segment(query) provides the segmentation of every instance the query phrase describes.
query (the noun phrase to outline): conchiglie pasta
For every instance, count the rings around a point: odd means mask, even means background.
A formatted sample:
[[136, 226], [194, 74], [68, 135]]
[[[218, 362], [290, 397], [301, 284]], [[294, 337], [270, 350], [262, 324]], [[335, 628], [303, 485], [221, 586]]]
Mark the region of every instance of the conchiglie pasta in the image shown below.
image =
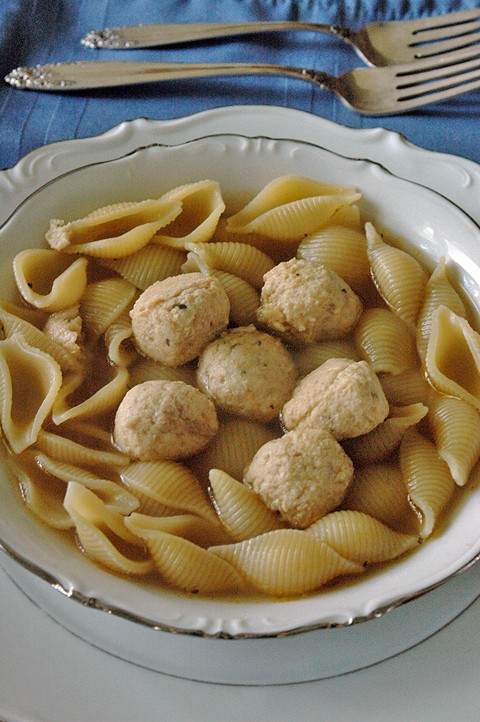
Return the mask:
[[230, 303], [230, 322], [238, 326], [245, 326], [255, 322], [256, 316], [256, 311], [260, 304], [260, 299], [258, 291], [249, 283], [235, 275], [221, 271], [212, 271], [212, 275], [219, 280], [227, 295]]
[[457, 485], [463, 486], [467, 483], [470, 473], [480, 457], [480, 413], [472, 405], [461, 399], [438, 395], [432, 393], [429, 414], [429, 423], [439, 455], [448, 465], [451, 473]]
[[157, 281], [164, 280], [171, 276], [178, 275], [186, 258], [185, 252], [165, 246], [150, 244], [140, 250], [126, 257], [107, 259], [100, 259], [103, 265], [119, 274], [120, 276], [140, 290], [144, 290]]
[[29, 345], [50, 356], [58, 363], [63, 372], [73, 372], [78, 373], [82, 368], [81, 364], [65, 347], [54, 340], [30, 322], [20, 317], [10, 313], [0, 306], [0, 324], [6, 337], [10, 337], [15, 334], [19, 333]]
[[[142, 533], [156, 568], [166, 582], [173, 587], [191, 593], [211, 594], [220, 592], [239, 591], [246, 588], [245, 581], [232, 565], [188, 540], [159, 530], [150, 530], [144, 529]], [[141, 533], [137, 526], [136, 532]]]
[[83, 218], [65, 223], [63, 220], [55, 219], [50, 222], [50, 227], [46, 234], [46, 239], [51, 248], [71, 253], [79, 253], [106, 258], [115, 258], [132, 254], [147, 245], [157, 231], [173, 221], [181, 213], [182, 206], [180, 202], [166, 201], [159, 199], [114, 204], [97, 209]]
[[368, 286], [372, 283], [370, 272], [370, 265], [367, 253], [367, 240], [364, 232], [338, 225], [329, 225], [321, 230], [311, 234], [304, 238], [300, 243], [297, 250], [297, 258], [320, 263], [334, 271], [350, 285], [357, 293], [361, 293]]
[[192, 463], [192, 467], [202, 481], [208, 482], [210, 470], [214, 468], [220, 469], [236, 479], [243, 479], [244, 470], [260, 447], [277, 436], [279, 432], [275, 431], [270, 427], [256, 421], [237, 418], [227, 418], [222, 420], [216, 436], [206, 449], [198, 455]]
[[138, 356], [136, 349], [131, 341], [133, 334], [131, 321], [129, 312], [126, 308], [105, 331], [105, 343], [107, 350], [107, 355], [110, 362], [117, 366], [123, 366], [128, 367]]
[[363, 358], [368, 361], [376, 373], [389, 373], [394, 375], [399, 374], [409, 368], [418, 366], [419, 361], [416, 349], [415, 338], [408, 327], [399, 316], [386, 308], [371, 308], [364, 311], [355, 329], [354, 336], [358, 347]]
[[333, 512], [320, 519], [308, 528], [307, 532], [324, 541], [343, 557], [362, 564], [383, 562], [397, 557], [419, 545], [417, 536], [394, 531], [376, 519], [359, 511], [343, 510]]
[[389, 417], [369, 433], [350, 439], [346, 439], [343, 443], [344, 450], [356, 465], [364, 465], [385, 460], [395, 452], [408, 428], [416, 425], [425, 417], [428, 411], [428, 407], [420, 403], [416, 403], [405, 407], [391, 407]]
[[248, 282], [256, 289], [260, 289], [263, 284], [263, 276], [275, 265], [273, 260], [263, 252], [253, 246], [240, 243], [213, 242], [205, 244], [190, 244], [186, 247], [189, 251], [186, 262], [182, 267], [183, 272], [199, 270], [207, 274], [210, 270], [223, 271], [237, 276]]
[[211, 497], [220, 520], [233, 539], [237, 541], [242, 541], [267, 532], [287, 527], [278, 515], [271, 511], [253, 491], [245, 485], [219, 469], [212, 469], [209, 476]]
[[145, 553], [143, 549], [143, 541], [127, 529], [123, 516], [107, 508], [99, 498], [90, 490], [74, 482], [69, 482], [63, 503], [65, 508], [73, 520], [82, 550], [93, 560], [99, 564], [116, 572], [127, 575], [145, 575], [153, 569], [153, 562]]
[[278, 597], [286, 597], [308, 593], [316, 590], [332, 579], [343, 575], [361, 573], [364, 569], [363, 565], [345, 559], [324, 542], [302, 530], [284, 529], [269, 532], [248, 540], [229, 545], [212, 547], [210, 551], [235, 567], [255, 587], [265, 593]]
[[21, 454], [17, 461], [12, 458], [9, 459], [9, 464], [19, 485], [23, 500], [30, 511], [46, 525], [55, 529], [64, 530], [71, 529], [74, 525], [70, 516], [63, 507], [63, 499], [66, 488], [65, 484], [42, 473], [32, 457], [31, 451], [27, 450]]
[[182, 209], [179, 215], [160, 232], [156, 233], [152, 239], [153, 243], [159, 243], [174, 248], [184, 248], [186, 243], [207, 242], [211, 239], [216, 229], [219, 219], [226, 207], [222, 195], [219, 183], [211, 180], [205, 180], [180, 186], [169, 191], [160, 198], [165, 202], [181, 202]]
[[455, 483], [446, 462], [440, 457], [434, 444], [414, 429], [410, 429], [403, 437], [400, 447], [400, 464], [409, 499], [422, 516], [420, 531], [421, 538], [426, 538], [430, 536], [453, 493], [455, 487]]
[[440, 306], [444, 306], [459, 316], [466, 318], [466, 308], [461, 298], [448, 279], [446, 265], [446, 260], [443, 256], [438, 263], [426, 286], [425, 293], [425, 298], [420, 310], [417, 326], [416, 340], [418, 352], [423, 362], [425, 357], [429, 338], [432, 330], [432, 313]]
[[233, 540], [220, 524], [214, 524], [196, 515], [187, 513], [169, 516], [156, 517], [134, 512], [124, 519], [125, 524], [131, 532], [145, 539], [159, 531], [186, 539], [199, 546], [206, 548], [215, 544], [229, 543]]
[[368, 247], [368, 255], [374, 281], [382, 297], [390, 308], [408, 325], [411, 331], [415, 333], [418, 314], [424, 299], [425, 288], [427, 281], [426, 273], [416, 259], [406, 252], [386, 243], [370, 222], [365, 225]]
[[324, 226], [339, 209], [359, 199], [361, 195], [350, 188], [339, 186], [328, 186], [308, 178], [297, 176], [284, 176], [269, 183], [240, 211], [227, 219], [227, 228], [237, 232], [255, 232], [283, 242], [299, 241], [306, 235]]
[[46, 453], [36, 452], [34, 458], [38, 469], [47, 475], [51, 483], [52, 478], [65, 482], [74, 481], [90, 489], [103, 501], [107, 508], [127, 515], [139, 507], [139, 500], [120, 484], [110, 479], [102, 478], [87, 469], [51, 458]]
[[146, 381], [157, 380], [182, 381], [192, 386], [196, 386], [196, 372], [194, 367], [190, 364], [178, 367], [169, 367], [147, 358], [140, 358], [130, 369], [129, 388]]
[[[205, 496], [195, 475], [188, 469], [179, 463], [170, 461], [147, 461], [143, 462], [134, 462], [121, 471], [121, 478], [126, 487], [142, 501], [142, 496], [159, 505], [164, 514], [178, 513], [180, 511], [194, 513], [213, 523], [218, 522], [216, 515]], [[159, 516], [163, 514], [157, 511], [144, 510], [146, 506], [142, 506], [140, 510], [144, 513]]]
[[377, 463], [355, 469], [354, 478], [342, 503], [342, 508], [362, 512], [373, 517], [387, 526], [398, 531], [418, 535], [419, 525], [419, 518], [409, 502], [406, 488], [398, 461], [394, 459], [381, 463]]
[[15, 256], [13, 263], [13, 269], [17, 287], [25, 301], [36, 308], [51, 312], [62, 310], [78, 302], [87, 284], [87, 266], [88, 262], [86, 258], [79, 258], [74, 261], [69, 257], [50, 249], [30, 249], [21, 252]]
[[110, 278], [94, 282], [88, 285], [81, 299], [80, 312], [87, 334], [93, 339], [99, 338], [133, 301], [136, 294], [135, 286], [121, 278]]
[[[49, 314], [44, 310], [17, 304], [1, 298], [0, 303], [0, 321], [3, 321], [3, 314], [8, 314], [18, 319], [19, 322], [24, 321], [38, 329], [42, 329], [49, 316]], [[4, 324], [0, 324], [0, 327]]]
[[50, 356], [37, 348], [30, 346], [20, 334], [16, 334], [0, 342], [0, 422], [2, 430], [13, 452], [17, 454], [36, 442], [43, 423], [49, 415], [62, 382], [62, 374], [59, 364]]
[[91, 467], [103, 466], [116, 468], [124, 466], [129, 463], [129, 458], [125, 455], [119, 452], [100, 449], [93, 439], [90, 446], [88, 440], [80, 443], [71, 439], [42, 429], [39, 433], [36, 444], [37, 449], [60, 461], [79, 466], [85, 465]]
[[355, 342], [350, 339], [335, 339], [313, 343], [306, 346], [291, 348], [291, 353], [300, 376], [305, 376], [328, 360], [334, 358], [347, 358], [356, 361], [361, 360], [361, 356]]
[[429, 381], [439, 392], [457, 397], [473, 405], [476, 409], [480, 411], [480, 336], [471, 326], [466, 319], [459, 316], [444, 306], [440, 306], [432, 313], [431, 335], [428, 341], [425, 362], [426, 371]]
[[332, 216], [331, 221], [332, 225], [337, 225], [359, 231], [364, 231], [364, 225], [362, 221], [362, 215], [359, 206], [354, 203], [352, 204], [341, 208]]
[[397, 375], [387, 374], [381, 374], [379, 378], [382, 388], [389, 403], [395, 406], [405, 406], [416, 403], [422, 403], [427, 405], [430, 387], [421, 368], [409, 368]]
[[126, 393], [129, 375], [128, 369], [124, 367], [114, 367], [112, 377], [103, 385], [84, 399], [76, 403], [70, 403], [71, 394], [78, 391], [77, 380], [75, 379], [72, 387], [68, 385], [57, 396], [52, 408], [52, 419], [55, 424], [59, 425], [71, 419], [97, 416], [116, 407]]

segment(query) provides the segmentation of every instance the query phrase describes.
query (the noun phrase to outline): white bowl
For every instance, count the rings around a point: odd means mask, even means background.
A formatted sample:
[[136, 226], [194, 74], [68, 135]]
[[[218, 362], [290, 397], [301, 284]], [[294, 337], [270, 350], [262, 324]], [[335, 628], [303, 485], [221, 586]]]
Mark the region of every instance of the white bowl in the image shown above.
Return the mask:
[[[13, 293], [12, 258], [22, 249], [42, 244], [50, 218], [72, 218], [84, 215], [86, 210], [117, 201], [154, 197], [179, 184], [209, 178], [219, 181], [227, 201], [246, 193], [253, 195], [272, 179], [283, 174], [301, 174], [329, 182], [354, 184], [363, 194], [362, 207], [366, 215], [405, 240], [405, 249], [415, 249], [430, 269], [443, 254], [454, 267], [454, 274], [469, 294], [475, 314], [480, 313], [480, 229], [461, 210], [441, 196], [421, 186], [398, 178], [373, 162], [346, 158], [303, 142], [220, 134], [174, 146], [150, 145], [117, 159], [76, 168], [38, 189], [22, 203], [0, 230], [0, 255], [2, 274], [2, 297]], [[145, 627], [206, 637], [241, 638], [286, 636], [301, 631], [348, 625], [376, 617], [436, 587], [470, 565], [480, 553], [480, 535], [478, 521], [479, 489], [469, 487], [442, 533], [421, 546], [417, 552], [369, 578], [296, 600], [226, 602], [219, 600], [194, 598], [143, 588], [140, 583], [116, 577], [97, 567], [71, 545], [63, 543], [61, 535], [42, 526], [28, 513], [6, 468], [0, 468], [2, 505], [0, 513], [0, 544], [10, 557], [69, 597]]]

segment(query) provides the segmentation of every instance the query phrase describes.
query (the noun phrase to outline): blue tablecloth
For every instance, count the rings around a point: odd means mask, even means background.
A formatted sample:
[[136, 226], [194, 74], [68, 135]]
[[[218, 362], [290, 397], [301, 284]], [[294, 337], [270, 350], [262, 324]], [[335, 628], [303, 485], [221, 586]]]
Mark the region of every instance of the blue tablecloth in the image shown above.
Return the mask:
[[[413, 0], [401, 3], [393, 0], [3, 0], [0, 4], [0, 78], [15, 66], [78, 59], [115, 59], [185, 61], [257, 61], [314, 67], [336, 74], [362, 64], [353, 49], [334, 38], [307, 32], [245, 37], [217, 42], [124, 52], [90, 50], [81, 45], [80, 40], [89, 30], [130, 23], [288, 19], [342, 24], [355, 29], [371, 21], [407, 19], [480, 6], [474, 0]], [[414, 143], [429, 149], [456, 154], [480, 162], [480, 90], [404, 115], [374, 118], [357, 115], [330, 94], [303, 81], [258, 76], [252, 77], [173, 81], [168, 83], [75, 94], [39, 93], [16, 90], [0, 80], [0, 168], [9, 167], [34, 148], [56, 140], [96, 135], [124, 120], [140, 117], [160, 119], [175, 118], [210, 108], [235, 104], [267, 104], [297, 108], [354, 128], [382, 126], [402, 133]]]

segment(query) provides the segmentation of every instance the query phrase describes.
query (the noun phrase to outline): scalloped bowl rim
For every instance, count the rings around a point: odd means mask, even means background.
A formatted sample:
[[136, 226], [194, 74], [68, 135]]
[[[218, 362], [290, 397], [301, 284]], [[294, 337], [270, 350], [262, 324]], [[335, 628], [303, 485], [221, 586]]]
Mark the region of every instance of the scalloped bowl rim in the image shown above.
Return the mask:
[[[153, 144], [130, 151], [119, 158], [78, 166], [40, 187], [25, 199], [0, 229], [1, 266], [7, 269], [17, 251], [41, 243], [50, 217], [79, 217], [88, 209], [131, 197], [135, 180], [134, 200], [153, 196], [187, 181], [211, 178], [219, 180], [227, 201], [246, 191], [252, 196], [272, 178], [289, 173], [316, 177], [327, 182], [355, 184], [364, 194], [363, 204], [367, 216], [406, 240], [406, 247], [415, 248], [431, 265], [443, 254], [453, 263], [455, 274], [471, 296], [480, 285], [480, 229], [461, 209], [432, 190], [395, 176], [373, 161], [345, 157], [304, 141], [226, 134], [210, 135], [174, 145]], [[241, 638], [280, 636], [331, 626], [344, 626], [372, 619], [436, 587], [471, 565], [480, 554], [480, 535], [476, 529], [475, 505], [480, 499], [479, 485], [468, 488], [451, 521], [441, 535], [425, 543], [420, 549], [380, 573], [337, 589], [329, 589], [296, 600], [226, 601], [178, 595], [173, 592], [144, 589], [139, 582], [122, 579], [95, 566], [72, 546], [63, 544], [59, 534], [42, 526], [26, 509], [3, 467], [0, 476], [4, 503], [0, 518], [0, 547], [16, 561], [72, 600], [156, 629], [212, 637]], [[475, 313], [480, 313], [480, 300], [473, 298]], [[37, 226], [32, 232], [32, 212], [36, 214]]]

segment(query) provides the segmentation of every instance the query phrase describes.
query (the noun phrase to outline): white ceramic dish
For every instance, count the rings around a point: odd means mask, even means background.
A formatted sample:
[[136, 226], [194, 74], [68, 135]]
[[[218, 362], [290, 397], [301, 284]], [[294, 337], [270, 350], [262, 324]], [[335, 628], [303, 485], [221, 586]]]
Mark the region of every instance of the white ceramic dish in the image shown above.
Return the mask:
[[[103, 198], [95, 191], [91, 196], [97, 204], [115, 199], [104, 180], [115, 178], [117, 197], [124, 198], [135, 172], [152, 190], [151, 167], [145, 161], [145, 154], [165, 153], [175, 161], [175, 172], [168, 175], [168, 185], [184, 181], [193, 164], [207, 152], [209, 159], [209, 175], [229, 184], [232, 190], [256, 189], [251, 184], [251, 177], [255, 177], [256, 186], [283, 172], [299, 172], [339, 181], [349, 172], [349, 180], [363, 189], [375, 217], [393, 230], [421, 241], [425, 252], [434, 256], [447, 252], [458, 262], [460, 276], [472, 283], [478, 276], [478, 259], [474, 256], [479, 230], [458, 209], [425, 190], [391, 177], [380, 168], [364, 161], [350, 161], [302, 144], [252, 140], [228, 137], [201, 140], [182, 147], [142, 151], [117, 162], [83, 169], [67, 175], [37, 192], [2, 230], [2, 243], [8, 244], [8, 254], [2, 254], [2, 262], [22, 247], [38, 241], [54, 207], [61, 207], [66, 215], [76, 212], [78, 201], [70, 202], [74, 189], [89, 196], [91, 177], [102, 188]], [[95, 570], [82, 557], [71, 563], [67, 553], [54, 544], [47, 533], [30, 520], [16, 497], [7, 490], [8, 504], [13, 512], [9, 519], [1, 517], [0, 533], [6, 549], [28, 567], [33, 566], [39, 576], [50, 578], [61, 589], [83, 601], [135, 619], [164, 628], [179, 628], [210, 635], [223, 634], [229, 636], [274, 635], [304, 627], [309, 628], [334, 622], [342, 624], [372, 616], [438, 583], [461, 567], [468, 565], [478, 552], [477, 545], [463, 550], [459, 558], [451, 549], [456, 536], [446, 537], [436, 553], [424, 559], [430, 573], [424, 578], [413, 577], [410, 570], [405, 571], [414, 583], [405, 592], [398, 568], [388, 580], [392, 592], [385, 597], [373, 580], [369, 580], [364, 598], [358, 598], [356, 594], [333, 599], [331, 608], [312, 615], [312, 600], [267, 604], [260, 608], [240, 609], [213, 603], [206, 609], [192, 611], [191, 602], [177, 598], [174, 609], [135, 591], [134, 612], [131, 616], [132, 595], [109, 582], [107, 594], [100, 594], [105, 581], [105, 573]], [[249, 161], [248, 166], [237, 166], [232, 177], [228, 161], [236, 157], [236, 152]], [[31, 236], [28, 218], [34, 207], [39, 237]], [[473, 533], [474, 522], [465, 506], [461, 511], [462, 520]], [[377, 207], [394, 199], [388, 218]], [[260, 161], [258, 171], [252, 172], [252, 158]], [[131, 142], [131, 132], [125, 132], [126, 146]], [[136, 191], [141, 198], [145, 194], [140, 183]], [[126, 164], [129, 171], [122, 176], [118, 173]], [[398, 204], [399, 192], [407, 204]], [[51, 146], [54, 158], [59, 147]], [[29, 242], [19, 241], [26, 233]], [[91, 140], [98, 147], [99, 138]], [[89, 581], [85, 587], [83, 573]], [[52, 563], [52, 550], [57, 562]], [[194, 178], [206, 177], [203, 172]], [[124, 131], [133, 130], [125, 124]]]

